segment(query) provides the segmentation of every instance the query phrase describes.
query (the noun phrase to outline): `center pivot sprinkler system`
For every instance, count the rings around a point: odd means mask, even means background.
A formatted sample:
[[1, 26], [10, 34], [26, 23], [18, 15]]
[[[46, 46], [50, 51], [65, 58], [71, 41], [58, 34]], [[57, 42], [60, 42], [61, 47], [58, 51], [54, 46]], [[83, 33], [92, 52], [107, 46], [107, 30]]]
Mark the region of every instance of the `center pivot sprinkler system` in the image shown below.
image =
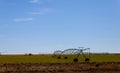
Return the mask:
[[70, 55], [75, 55], [73, 60], [74, 62], [78, 62], [79, 55], [80, 56], [82, 56], [83, 57], [85, 62], [89, 62], [90, 60], [90, 48], [79, 47], [77, 48], [72, 48], [64, 50], [65, 51], [58, 50], [54, 52], [54, 56], [55, 56], [59, 59], [61, 59], [61, 56], [65, 56], [64, 58], [67, 59], [69, 58], [67, 56]]

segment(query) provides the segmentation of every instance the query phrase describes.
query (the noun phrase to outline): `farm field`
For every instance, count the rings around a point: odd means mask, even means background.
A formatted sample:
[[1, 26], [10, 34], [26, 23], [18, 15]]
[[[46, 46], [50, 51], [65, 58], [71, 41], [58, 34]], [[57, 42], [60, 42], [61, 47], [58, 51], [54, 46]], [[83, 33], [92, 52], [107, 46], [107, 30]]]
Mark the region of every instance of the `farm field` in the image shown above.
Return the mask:
[[[74, 55], [61, 56], [61, 59], [59, 59], [56, 57], [52, 55], [30, 55], [32, 56], [26, 55], [28, 56], [22, 55], [4, 55], [0, 56], [0, 63], [72, 63], [74, 58], [76, 58], [76, 56]], [[90, 58], [90, 62], [120, 62], [120, 55], [114, 55], [110, 54], [112, 55], [91, 55]], [[83, 56], [79, 56], [78, 58], [78, 62], [84, 62], [84, 57]], [[66, 57], [67, 57], [67, 59], [63, 58]]]
[[78, 57], [79, 62], [73, 62], [73, 59], [77, 56], [73, 55], [68, 55], [67, 54], [67, 59], [65, 59], [66, 56], [61, 56], [61, 59], [57, 59], [59, 58], [52, 55], [30, 55], [32, 56], [26, 55], [28, 56], [22, 55], [4, 55], [0, 56], [0, 73], [120, 73], [120, 55], [116, 55], [110, 54], [112, 55], [91, 55], [90, 58], [90, 62], [84, 62], [84, 57], [82, 56]]

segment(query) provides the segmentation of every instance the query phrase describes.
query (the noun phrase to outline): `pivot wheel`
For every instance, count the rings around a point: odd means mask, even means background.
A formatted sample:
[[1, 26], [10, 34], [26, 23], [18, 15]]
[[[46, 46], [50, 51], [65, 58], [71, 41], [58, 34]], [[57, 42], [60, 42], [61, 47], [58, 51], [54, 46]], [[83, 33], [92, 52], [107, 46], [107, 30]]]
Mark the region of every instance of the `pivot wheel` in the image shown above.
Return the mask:
[[89, 62], [91, 60], [89, 58], [85, 58], [85, 62]]
[[78, 62], [78, 58], [74, 58], [73, 61], [74, 62]]
[[61, 59], [60, 55], [59, 57], [56, 58]]
[[65, 59], [68, 59], [68, 57], [65, 57]]

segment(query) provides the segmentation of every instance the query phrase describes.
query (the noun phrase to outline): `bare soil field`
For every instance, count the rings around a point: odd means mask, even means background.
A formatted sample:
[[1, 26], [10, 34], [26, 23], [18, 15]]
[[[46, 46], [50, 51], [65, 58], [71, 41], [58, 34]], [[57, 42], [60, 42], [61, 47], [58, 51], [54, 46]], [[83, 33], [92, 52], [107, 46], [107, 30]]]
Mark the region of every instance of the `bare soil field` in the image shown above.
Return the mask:
[[86, 63], [83, 62], [79, 63], [15, 63], [17, 64], [10, 63], [0, 64], [0, 73], [120, 73], [120, 62], [97, 62], [99, 63], [94, 62]]

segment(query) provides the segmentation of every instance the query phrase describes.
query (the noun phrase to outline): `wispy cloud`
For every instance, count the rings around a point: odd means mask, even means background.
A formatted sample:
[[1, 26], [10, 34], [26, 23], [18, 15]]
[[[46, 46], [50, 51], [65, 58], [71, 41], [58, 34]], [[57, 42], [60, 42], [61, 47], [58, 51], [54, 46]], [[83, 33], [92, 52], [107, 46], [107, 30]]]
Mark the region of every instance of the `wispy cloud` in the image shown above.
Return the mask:
[[30, 3], [41, 3], [43, 1], [39, 0], [31, 0]]
[[54, 0], [31, 0], [28, 2], [33, 3], [43, 3], [44, 1], [48, 2], [52, 2]]
[[32, 21], [34, 19], [32, 18], [16, 18], [12, 20], [16, 22], [21, 22]]
[[30, 14], [36, 14], [37, 16], [37, 14], [41, 15], [51, 13], [57, 12], [53, 9], [49, 8], [43, 8], [41, 9], [40, 9], [36, 11], [30, 12]]

